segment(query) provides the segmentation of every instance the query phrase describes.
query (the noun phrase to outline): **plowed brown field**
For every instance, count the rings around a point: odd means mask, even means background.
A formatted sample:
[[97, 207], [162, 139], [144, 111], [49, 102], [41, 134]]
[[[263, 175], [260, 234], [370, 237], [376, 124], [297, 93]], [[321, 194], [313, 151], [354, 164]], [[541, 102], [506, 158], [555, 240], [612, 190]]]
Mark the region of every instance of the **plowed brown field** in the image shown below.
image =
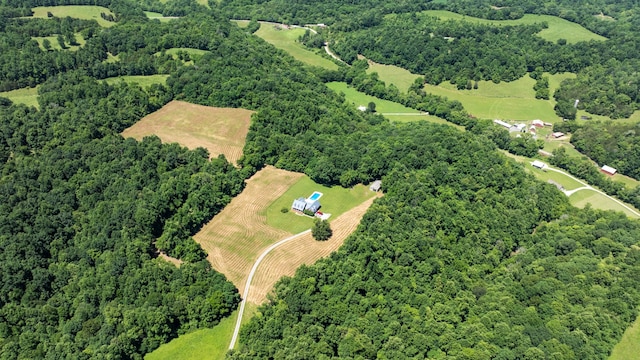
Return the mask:
[[301, 264], [311, 264], [321, 258], [329, 255], [343, 244], [345, 240], [356, 228], [367, 210], [376, 198], [371, 198], [358, 206], [344, 213], [330, 223], [334, 234], [328, 241], [317, 241], [308, 233], [280, 246], [267, 255], [255, 273], [247, 301], [260, 304], [266, 300], [266, 296], [272, 289], [275, 283], [283, 276], [292, 276]]
[[190, 149], [201, 147], [208, 149], [211, 157], [216, 157], [223, 153], [229, 162], [236, 163], [241, 156], [253, 111], [243, 109], [210, 107], [179, 101], [171, 101], [159, 110], [145, 117], [121, 134], [125, 137], [132, 137], [139, 140], [148, 135], [156, 135], [165, 143], [175, 142]]

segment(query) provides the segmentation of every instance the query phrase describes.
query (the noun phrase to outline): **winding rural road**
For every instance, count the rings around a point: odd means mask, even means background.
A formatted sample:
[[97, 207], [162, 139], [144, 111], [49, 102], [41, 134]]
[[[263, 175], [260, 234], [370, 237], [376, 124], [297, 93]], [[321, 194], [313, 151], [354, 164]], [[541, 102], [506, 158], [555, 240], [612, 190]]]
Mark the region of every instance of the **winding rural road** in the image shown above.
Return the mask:
[[546, 169], [552, 171], [562, 174], [571, 178], [576, 181], [582, 185], [582, 187], [564, 192], [567, 196], [569, 196], [576, 192], [584, 190], [590, 190], [598, 193], [612, 200], [620, 205], [635, 215], [640, 217], [640, 213], [630, 207], [621, 201], [599, 190], [594, 188], [588, 184], [573, 176], [561, 170], [555, 169], [548, 166], [548, 163]]
[[300, 236], [310, 232], [312, 230], [310, 229], [291, 236], [271, 245], [258, 257], [253, 266], [248, 276], [247, 281], [245, 285], [243, 296], [238, 313], [235, 327], [231, 341], [229, 347], [230, 350], [234, 348], [237, 341], [238, 336], [241, 325], [244, 310], [247, 298], [250, 290], [251, 282], [260, 264], [267, 255], [272, 251], [278, 247], [290, 241], [295, 239]]

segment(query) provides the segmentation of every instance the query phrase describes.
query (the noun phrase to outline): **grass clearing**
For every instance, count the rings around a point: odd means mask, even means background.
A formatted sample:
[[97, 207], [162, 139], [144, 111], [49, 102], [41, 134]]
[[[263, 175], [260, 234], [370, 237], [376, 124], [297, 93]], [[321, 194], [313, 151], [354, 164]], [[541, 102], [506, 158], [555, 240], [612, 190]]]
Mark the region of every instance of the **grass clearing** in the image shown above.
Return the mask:
[[178, 101], [171, 101], [161, 109], [145, 117], [131, 127], [125, 130], [122, 135], [126, 137], [133, 137], [139, 140], [148, 135], [156, 135], [165, 143], [176, 142], [191, 149], [202, 147], [208, 149], [210, 156], [215, 157], [222, 153], [231, 162], [236, 162], [241, 156], [253, 111], [242, 109], [209, 107]]
[[330, 187], [323, 186], [313, 182], [309, 177], [305, 176], [301, 178], [267, 208], [264, 213], [268, 225], [294, 234], [308, 229], [312, 227], [314, 219], [306, 216], [298, 215], [291, 211], [284, 213], [280, 212], [282, 208], [290, 209], [293, 200], [302, 197], [309, 197], [315, 190], [324, 194], [320, 199], [321, 206], [320, 211], [324, 213], [328, 213], [333, 214], [329, 220], [331, 222], [338, 216], [368, 199], [373, 197], [375, 193], [369, 190], [367, 186], [361, 185], [357, 185], [350, 189], [346, 189], [338, 186]]
[[67, 5], [63, 6], [36, 7], [31, 10], [34, 12], [33, 17], [40, 18], [48, 18], [47, 13], [50, 12], [56, 17], [68, 17], [89, 20], [96, 20], [101, 27], [110, 27], [116, 24], [115, 22], [106, 21], [101, 17], [101, 13], [114, 15], [109, 9], [100, 6], [80, 5]]
[[33, 88], [23, 88], [4, 92], [0, 92], [0, 97], [4, 97], [9, 99], [13, 102], [17, 104], [24, 104], [28, 106], [33, 106], [39, 109], [38, 98], [38, 93], [37, 86]]
[[[543, 100], [532, 98], [499, 97], [483, 95], [478, 94], [481, 91], [487, 94], [488, 90], [481, 90], [483, 84], [480, 84], [475, 94], [470, 90], [458, 90], [445, 84], [437, 85], [426, 84], [424, 88], [426, 92], [446, 97], [452, 100], [457, 100], [461, 102], [468, 113], [479, 118], [492, 119], [502, 119], [525, 120], [541, 119], [546, 122], [556, 122], [558, 118], [553, 108], [554, 104], [554, 100]], [[500, 83], [504, 85], [509, 83]]]
[[277, 25], [262, 22], [259, 30], [254, 33], [256, 35], [278, 48], [284, 50], [296, 59], [306, 64], [332, 70], [336, 70], [340, 67], [332, 61], [324, 57], [309, 50], [296, 40], [305, 33], [306, 29], [298, 28], [284, 29]]
[[326, 84], [331, 89], [339, 93], [342, 92], [345, 96], [346, 101], [351, 102], [355, 107], [366, 106], [370, 102], [376, 103], [376, 111], [392, 121], [406, 122], [411, 121], [417, 121], [421, 120], [436, 123], [450, 125], [462, 129], [464, 128], [440, 118], [432, 115], [428, 115], [417, 110], [406, 107], [398, 103], [374, 97], [358, 91], [344, 82], [331, 82]]
[[546, 40], [554, 42], [560, 39], [566, 39], [568, 43], [576, 43], [582, 41], [591, 41], [589, 40], [603, 41], [607, 39], [603, 36], [596, 34], [576, 23], [574, 23], [556, 16], [546, 15], [525, 14], [522, 18], [515, 20], [489, 20], [462, 15], [448, 11], [440, 10], [429, 10], [421, 12], [427, 15], [437, 17], [442, 20], [446, 20], [465, 21], [479, 24], [483, 24], [499, 26], [516, 25], [527, 25], [545, 22], [548, 24], [548, 28], [542, 30], [537, 35]]
[[168, 22], [175, 19], [178, 19], [179, 17], [170, 16], [166, 17], [161, 14], [161, 13], [145, 11], [145, 15], [151, 20], [158, 20], [161, 22]]
[[412, 84], [413, 84], [416, 78], [420, 77], [420, 75], [416, 75], [405, 69], [398, 66], [379, 64], [370, 60], [368, 61], [369, 67], [366, 73], [371, 73], [375, 72], [378, 73], [379, 79], [383, 81], [387, 84], [394, 84], [401, 92], [407, 92]]
[[579, 188], [583, 186], [581, 183], [575, 180], [570, 177], [560, 173], [552, 171], [542, 171], [544, 170], [534, 168], [528, 161], [524, 163], [526, 170], [531, 173], [537, 178], [545, 182], [551, 180], [563, 186], [566, 190], [570, 190]]
[[638, 216], [614, 201], [601, 194], [589, 189], [581, 190], [573, 194], [569, 198], [571, 203], [577, 207], [582, 208], [589, 204], [594, 208], [605, 210], [612, 210], [625, 213], [628, 217], [637, 219]]
[[80, 48], [86, 44], [86, 41], [80, 33], [76, 33], [74, 34], [76, 41], [77, 45], [71, 45], [65, 41], [65, 48], [63, 49], [60, 45], [57, 39], [57, 35], [50, 36], [46, 37], [31, 37], [38, 42], [39, 46], [42, 50], [46, 50], [43, 44], [46, 38], [50, 43], [50, 50], [61, 50], [76, 51]]
[[635, 321], [625, 332], [621, 340], [613, 349], [611, 354], [607, 360], [623, 360], [636, 359], [640, 351], [640, 316]]
[[122, 76], [103, 79], [109, 84], [112, 85], [122, 81], [129, 84], [138, 84], [141, 88], [146, 88], [154, 84], [165, 84], [167, 79], [169, 75], [149, 75], [145, 76]]
[[613, 181], [616, 181], [624, 183], [628, 189], [632, 189], [637, 187], [640, 186], [640, 181], [637, 180], [619, 173], [617, 173], [611, 177]]

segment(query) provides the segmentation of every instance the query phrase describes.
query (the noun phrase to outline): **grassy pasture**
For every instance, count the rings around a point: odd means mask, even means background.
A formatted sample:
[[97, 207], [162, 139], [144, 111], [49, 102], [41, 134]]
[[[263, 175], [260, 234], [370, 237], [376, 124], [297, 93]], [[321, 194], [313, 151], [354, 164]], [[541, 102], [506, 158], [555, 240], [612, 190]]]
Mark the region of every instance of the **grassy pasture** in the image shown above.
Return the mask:
[[566, 190], [570, 190], [579, 188], [584, 186], [575, 180], [570, 177], [560, 173], [552, 171], [544, 171], [540, 169], [535, 168], [528, 162], [524, 162], [525, 169], [529, 172], [533, 174], [537, 178], [545, 182], [551, 180], [563, 186]]
[[57, 39], [57, 35], [45, 37], [32, 37], [32, 39], [37, 41], [41, 50], [45, 50], [43, 43], [45, 39], [49, 40], [51, 46], [50, 49], [55, 50], [60, 50], [77, 51], [78, 49], [86, 44], [86, 41], [80, 33], [75, 33], [75, 38], [78, 45], [70, 45], [65, 41], [66, 48], [62, 49]]
[[9, 99], [13, 102], [17, 104], [24, 104], [28, 106], [33, 106], [37, 108], [40, 107], [37, 100], [38, 96], [37, 86], [33, 88], [23, 88], [4, 92], [0, 92], [0, 97], [4, 97]]
[[331, 214], [330, 222], [343, 213], [368, 199], [373, 197], [375, 193], [369, 190], [367, 186], [361, 185], [357, 185], [350, 189], [346, 189], [338, 186], [330, 187], [323, 186], [313, 182], [309, 177], [304, 176], [294, 184], [283, 194], [276, 200], [267, 207], [264, 213], [268, 225], [295, 234], [303, 231], [312, 227], [313, 223], [313, 219], [309, 217], [298, 215], [293, 212], [282, 213], [280, 209], [285, 208], [290, 209], [293, 200], [300, 197], [309, 197], [315, 190], [324, 194], [319, 200], [322, 205], [320, 211]]
[[637, 358], [640, 351], [640, 317], [638, 317], [634, 323], [626, 330], [621, 340], [613, 349], [611, 354], [607, 360], [626, 360], [633, 359]]
[[640, 181], [637, 180], [619, 173], [616, 173], [616, 174], [612, 176], [612, 180], [624, 183], [627, 187], [627, 188], [632, 189], [636, 187], [640, 186]]
[[521, 19], [513, 20], [489, 20], [462, 15], [448, 11], [438, 10], [428, 10], [421, 13], [431, 16], [437, 17], [442, 20], [447, 20], [466, 21], [481, 24], [485, 24], [498, 26], [513, 25], [526, 25], [545, 22], [548, 24], [548, 28], [542, 30], [537, 35], [546, 40], [554, 42], [562, 38], [567, 40], [567, 43], [574, 43], [591, 40], [602, 41], [607, 38], [592, 32], [578, 24], [569, 21], [555, 16], [526, 14]]
[[370, 102], [376, 103], [376, 111], [381, 114], [388, 114], [385, 115], [389, 120], [403, 122], [423, 120], [435, 123], [445, 124], [462, 129], [461, 127], [436, 116], [423, 114], [420, 111], [406, 107], [398, 103], [378, 98], [362, 93], [342, 82], [331, 82], [326, 85], [337, 93], [341, 92], [345, 94], [345, 98], [355, 106], [366, 106]]
[[[506, 119], [527, 120], [540, 119], [546, 122], [556, 122], [557, 116], [553, 109], [554, 105], [552, 100], [541, 100], [533, 98], [497, 97], [482, 95], [471, 93], [472, 90], [457, 90], [446, 85], [436, 85], [425, 84], [425, 92], [446, 97], [452, 100], [457, 100], [462, 103], [467, 112], [479, 118], [494, 119]], [[480, 83], [478, 91], [482, 85]]]
[[196, 105], [179, 101], [172, 101], [159, 110], [147, 116], [123, 132], [123, 136], [139, 139], [149, 135], [156, 135], [166, 143], [176, 142], [191, 149], [202, 147], [208, 149], [210, 156], [215, 157], [222, 153], [231, 162], [236, 162], [242, 154], [251, 116], [254, 112], [243, 109], [219, 108]]
[[366, 73], [371, 73], [375, 72], [378, 73], [380, 80], [384, 81], [387, 84], [394, 84], [401, 92], [407, 92], [410, 87], [420, 75], [416, 75], [405, 69], [392, 65], [379, 64], [370, 60], [368, 61], [369, 67]]
[[339, 68], [335, 63], [307, 49], [301, 44], [297, 42], [297, 39], [304, 34], [306, 30], [301, 28], [283, 29], [276, 25], [269, 23], [261, 23], [260, 29], [254, 33], [276, 47], [285, 51], [298, 60], [306, 64], [331, 70], [335, 70]]
[[142, 88], [146, 88], [153, 84], [165, 84], [168, 77], [168, 75], [152, 75], [144, 76], [123, 76], [115, 77], [104, 79], [108, 84], [112, 85], [121, 81], [131, 84], [136, 83]]
[[[203, 359], [220, 360], [224, 359], [228, 349], [234, 329], [237, 318], [237, 310], [232, 315], [224, 319], [217, 325], [212, 328], [202, 329], [186, 334], [182, 335], [166, 344], [161, 345], [159, 348], [145, 356], [145, 360], [198, 360]], [[257, 305], [248, 302], [245, 307], [245, 312], [243, 317], [242, 324], [245, 324], [251, 317], [257, 313]]]
[[616, 202], [599, 193], [595, 192], [591, 190], [585, 189], [586, 190], [581, 190], [573, 194], [569, 197], [570, 201], [574, 206], [582, 208], [589, 204], [594, 208], [606, 210], [612, 210], [621, 212], [625, 213], [628, 217], [633, 218], [638, 218], [638, 216], [634, 214]]
[[164, 17], [161, 13], [145, 11], [146, 12], [144, 12], [147, 17], [148, 18], [152, 20], [158, 20], [161, 22], [167, 22], [176, 19], [180, 18], [178, 17], [170, 16]]
[[113, 14], [110, 10], [104, 7], [83, 5], [68, 5], [66, 6], [60, 6], [38, 7], [33, 8], [32, 11], [34, 12], [33, 17], [42, 18], [47, 18], [47, 12], [51, 12], [56, 17], [69, 17], [88, 20], [96, 20], [101, 27], [109, 27], [115, 25], [115, 22], [106, 21], [99, 15], [102, 13]]

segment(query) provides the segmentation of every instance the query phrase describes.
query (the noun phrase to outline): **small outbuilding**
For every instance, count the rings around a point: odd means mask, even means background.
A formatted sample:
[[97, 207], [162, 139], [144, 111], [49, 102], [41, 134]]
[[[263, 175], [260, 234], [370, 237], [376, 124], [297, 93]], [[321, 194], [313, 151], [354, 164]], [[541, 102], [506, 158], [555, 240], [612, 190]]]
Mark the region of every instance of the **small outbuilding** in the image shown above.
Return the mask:
[[509, 128], [509, 132], [526, 132], [526, 125], [521, 123], [513, 125]]
[[542, 169], [546, 168], [547, 165], [545, 163], [538, 160], [534, 160], [531, 164], [533, 167], [538, 169]]
[[603, 165], [601, 169], [604, 173], [606, 173], [610, 175], [614, 175], [617, 173], [617, 169], [614, 168], [607, 165]]
[[381, 188], [381, 184], [382, 184], [381, 180], [375, 180], [370, 186], [370, 190], [376, 192], [378, 192]]
[[494, 119], [493, 122], [498, 125], [505, 127], [505, 128], [509, 129], [512, 125], [508, 123], [498, 119]]
[[536, 119], [532, 121], [532, 126], [539, 127], [544, 127], [545, 125], [543, 121], [539, 119]]
[[552, 135], [555, 138], [559, 138], [561, 137], [566, 135], [562, 132], [553, 132]]

